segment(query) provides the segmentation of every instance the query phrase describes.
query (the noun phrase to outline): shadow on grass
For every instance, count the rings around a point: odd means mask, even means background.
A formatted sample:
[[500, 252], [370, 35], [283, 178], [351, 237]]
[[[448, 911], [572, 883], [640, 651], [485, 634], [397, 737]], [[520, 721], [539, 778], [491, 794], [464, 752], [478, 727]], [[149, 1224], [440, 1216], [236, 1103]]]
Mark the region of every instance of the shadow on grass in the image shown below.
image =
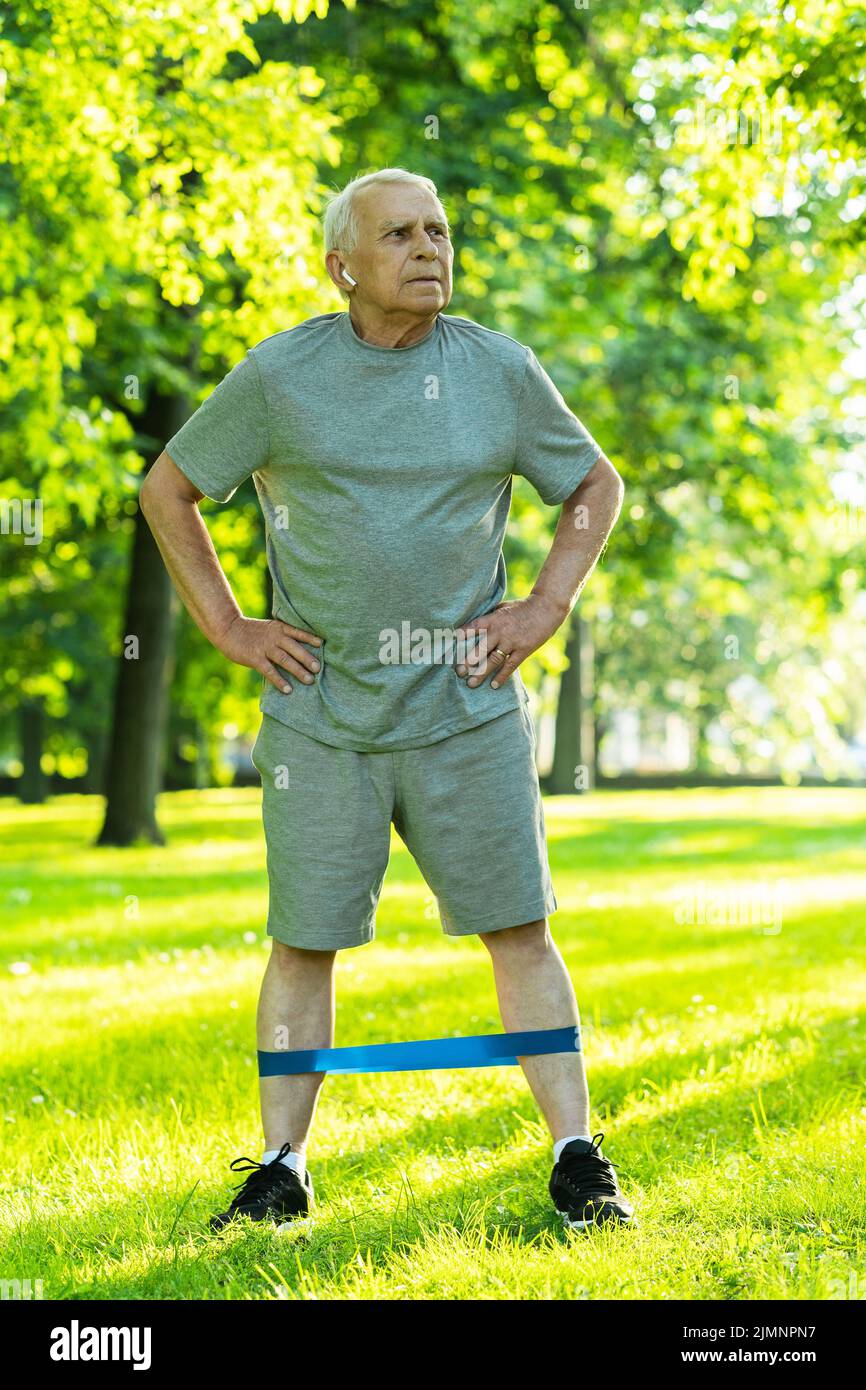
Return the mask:
[[[91, 1114], [94, 1087], [102, 1097], [122, 1097], [141, 1086], [150, 1105], [162, 1093], [194, 1102], [197, 1075], [217, 1077], [222, 1095], [241, 1094], [250, 1083], [250, 1065], [255, 1059], [254, 1020], [208, 994], [219, 986], [219, 957], [207, 957], [208, 975], [186, 974], [179, 979], [190, 982], [191, 994], [177, 993], [170, 1001], [174, 1011], [150, 1018], [138, 1013], [121, 1022], [114, 1016], [104, 1033], [94, 1027], [88, 1035], [52, 1041], [49, 1024], [41, 1029], [30, 1049], [0, 1065], [0, 1074], [10, 1096], [17, 1090], [28, 1096], [37, 1086], [60, 1106]], [[403, 986], [387, 979], [354, 985], [350, 976], [343, 981], [336, 1046], [442, 1036], [441, 992], [450, 985], [440, 957], [434, 957]], [[667, 1080], [686, 1078], [707, 1062], [708, 1048], [669, 1052], [665, 1040], [671, 1029], [693, 1028], [698, 1020], [670, 1005], [657, 1034], [641, 1038], [642, 1060], [626, 1072], [619, 1063], [615, 1074], [634, 1084], [653, 1066], [662, 1067]], [[455, 954], [451, 986], [460, 1006], [453, 1019], [462, 1034], [501, 1031], [502, 1025], [491, 1007], [489, 969], [485, 955], [468, 965]], [[708, 971], [721, 997], [735, 999], [744, 969], [754, 959], [750, 942], [721, 968], [709, 961], [677, 974], [679, 998], [690, 1000], [697, 986], [705, 987]], [[665, 976], [666, 965], [648, 961], [646, 971], [606, 1002], [603, 1027], [615, 1028], [635, 1018], [630, 997], [651, 997], [652, 978]], [[772, 1033], [761, 1023], [726, 1044], [713, 1042], [716, 1070], [724, 1067], [733, 1055], [760, 1038], [791, 1039], [802, 1034], [803, 1024], [797, 1017]], [[585, 1039], [594, 1085], [607, 1078], [607, 1067], [591, 1055], [595, 1026], [587, 1026], [592, 1010], [583, 1006]], [[250, 965], [264, 970], [266, 952], [250, 947]], [[825, 1010], [819, 1023], [806, 1022], [810, 1028], [822, 1028], [836, 1016]], [[113, 1015], [117, 999], [106, 991], [103, 1007]], [[102, 1002], [98, 991], [89, 994], [96, 1015]], [[69, 1047], [74, 1046], [74, 1067], [69, 1066]], [[787, 996], [790, 986], [784, 981], [777, 986]], [[773, 989], [772, 980], [764, 978], [765, 991]]]
[[[72, 1280], [60, 1290], [51, 1286], [50, 1297], [176, 1297], [179, 1279], [188, 1293], [191, 1277], [200, 1283], [194, 1297], [248, 1296], [255, 1265], [279, 1260], [288, 1287], [298, 1294], [309, 1277], [333, 1281], [356, 1267], [358, 1250], [370, 1251], [374, 1269], [386, 1269], [390, 1261], [442, 1226], [471, 1239], [501, 1237], [528, 1244], [560, 1236], [562, 1226], [547, 1197], [550, 1156], [507, 1151], [527, 1120], [539, 1120], [528, 1089], [517, 1106], [512, 1096], [449, 1115], [447, 1143], [468, 1153], [461, 1179], [419, 1196], [401, 1165], [407, 1150], [416, 1158], [426, 1151], [437, 1162], [443, 1154], [443, 1117], [418, 1117], [387, 1145], [360, 1149], [311, 1164], [319, 1204], [308, 1236], [285, 1242], [273, 1232], [243, 1223], [216, 1237], [207, 1232], [207, 1217], [230, 1199], [232, 1174], [197, 1173], [194, 1161], [188, 1170], [189, 1186], [176, 1198], [165, 1200], [151, 1183], [149, 1192], [99, 1207], [99, 1234], [94, 1234], [94, 1212], [63, 1218], [63, 1237], [58, 1246], [55, 1215], [29, 1223], [28, 1239], [52, 1245], [58, 1255], [102, 1254], [109, 1259], [130, 1255], [129, 1213], [165, 1247], [167, 1257], [143, 1273], [112, 1272], [88, 1283]], [[641, 1192], [676, 1175], [678, 1162], [694, 1171], [695, 1140], [716, 1129], [716, 1167], [731, 1153], [763, 1156], [751, 1104], [759, 1090], [769, 1133], [813, 1121], [824, 1097], [833, 1055], [846, 1059], [834, 1072], [835, 1104], [843, 1094], [852, 1106], [861, 1102], [864, 1088], [863, 1016], [856, 1016], [857, 1029], [839, 1017], [816, 1026], [822, 1046], [815, 1056], [792, 1062], [782, 1077], [740, 1083], [721, 1096], [693, 1097], [669, 1114], [628, 1117], [604, 1143], [627, 1193], [640, 1208]], [[612, 1118], [632, 1096], [628, 1075], [611, 1072], [605, 1088], [604, 1069], [598, 1068], [592, 1089], [607, 1093], [601, 1107]], [[667, 1198], [665, 1219], [669, 1226], [702, 1224], [705, 1216], [693, 1200]], [[795, 1026], [741, 1040], [722, 1063], [720, 1070], [757, 1039], [781, 1044], [799, 1030]], [[692, 1075], [703, 1052], [693, 1051], [665, 1069], [664, 1084]], [[478, 1153], [478, 1137], [494, 1132], [503, 1137], [502, 1146]], [[401, 1180], [396, 1191], [383, 1196], [381, 1185], [396, 1169]], [[593, 1236], [627, 1240], [632, 1232], [607, 1231]], [[791, 1220], [792, 1227], [812, 1210], [806, 1205]], [[734, 1182], [733, 1201], [743, 1195]], [[709, 1162], [701, 1149], [697, 1162]]]
[[[39, 901], [45, 922], [36, 928], [30, 915], [9, 913], [0, 945], [0, 960], [26, 959], [32, 968], [90, 968], [132, 960], [139, 964], [160, 952], [235, 949], [245, 945], [244, 933], [255, 931], [264, 969], [266, 956], [259, 941], [266, 939], [267, 887], [263, 872], [241, 871], [226, 877], [226, 889], [210, 888], [215, 904], [223, 904], [222, 919], [204, 927], [199, 914], [184, 921], [165, 920], [158, 911], [171, 897], [154, 898], [152, 883], [128, 879], [123, 888], [147, 904], [147, 912], [133, 924], [123, 916], [123, 898], [114, 898], [117, 921], [103, 919], [110, 906], [104, 897], [79, 906], [82, 925], [62, 933], [49, 913], [50, 902]], [[616, 928], [607, 928], [604, 957], [599, 961], [597, 937], [599, 922], [609, 920], [610, 908], [592, 907], [580, 911], [564, 904], [550, 920], [554, 939], [566, 958], [573, 957], [571, 969], [586, 968], [582, 955], [589, 957], [589, 968], [612, 969], [618, 954], [627, 960], [627, 978], [631, 984], [638, 966], [645, 986], [669, 973], [669, 962], [692, 950], [707, 957], [706, 970], [718, 971], [712, 958], [722, 952], [730, 958], [721, 973], [771, 950], [773, 963], [814, 946], [814, 964], [828, 963], [827, 943], [830, 930], [836, 956], [859, 942], [859, 925], [853, 918], [843, 926], [837, 904], [818, 911], [806, 905], [798, 911], [787, 908], [782, 931], [766, 930], [759, 924], [733, 922], [723, 926], [684, 925], [660, 913], [657, 906], [623, 910]], [[421, 919], [416, 904], [389, 900], [387, 882], [374, 938], [376, 948], [434, 947], [444, 943], [461, 965], [470, 949], [486, 962], [487, 954], [478, 937], [448, 937], [438, 919]], [[260, 894], [262, 910], [240, 913], [238, 919], [227, 924], [225, 906], [233, 893]], [[363, 946], [342, 953], [347, 959], [367, 965]], [[98, 924], [85, 926], [88, 906], [104, 916]], [[637, 940], [643, 953], [651, 945], [652, 957], [628, 955]], [[701, 976], [700, 966], [679, 974], [684, 980]], [[393, 985], [384, 980], [380, 992], [389, 992]], [[179, 902], [190, 895], [178, 891], [174, 898]], [[60, 915], [65, 903], [58, 900], [55, 911]], [[196, 908], [200, 914], [205, 904], [199, 898]], [[397, 882], [388, 870], [391, 886]]]

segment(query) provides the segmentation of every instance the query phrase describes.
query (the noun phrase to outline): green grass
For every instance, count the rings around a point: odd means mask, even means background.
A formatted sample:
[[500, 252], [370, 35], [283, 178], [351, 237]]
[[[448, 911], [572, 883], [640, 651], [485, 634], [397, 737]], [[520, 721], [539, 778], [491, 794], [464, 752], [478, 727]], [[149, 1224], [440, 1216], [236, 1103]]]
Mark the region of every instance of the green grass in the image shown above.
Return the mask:
[[[551, 925], [578, 989], [594, 1123], [638, 1212], [640, 1228], [564, 1235], [549, 1203], [550, 1138], [518, 1068], [330, 1078], [322, 1092], [308, 1159], [320, 1200], [307, 1234], [285, 1237], [248, 1225], [211, 1238], [205, 1217], [225, 1203], [232, 1157], [261, 1154], [253, 1013], [266, 956], [264, 858], [257, 791], [231, 790], [165, 795], [159, 809], [169, 846], [116, 851], [92, 848], [102, 805], [97, 798], [64, 796], [39, 809], [0, 800], [4, 1128], [0, 1278], [41, 1279], [43, 1298], [455, 1299], [815, 1299], [865, 1297], [866, 1006], [866, 807], [860, 791], [777, 789], [596, 794], [546, 802], [552, 868], [559, 906]], [[487, 953], [475, 939], [445, 939], [415, 864], [396, 837], [373, 944], [339, 954], [337, 1045], [501, 1030]], [[710, 924], [682, 919], [682, 893], [720, 894]], [[778, 887], [782, 921], [747, 908]]]

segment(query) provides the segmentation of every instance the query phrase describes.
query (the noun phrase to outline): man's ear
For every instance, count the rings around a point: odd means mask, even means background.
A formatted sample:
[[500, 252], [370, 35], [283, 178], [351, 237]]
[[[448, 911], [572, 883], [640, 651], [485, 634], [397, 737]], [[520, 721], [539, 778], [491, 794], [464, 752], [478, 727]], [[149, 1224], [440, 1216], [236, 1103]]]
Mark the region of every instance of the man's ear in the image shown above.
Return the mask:
[[328, 253], [325, 258], [325, 265], [330, 277], [344, 298], [349, 298], [349, 289], [348, 282], [343, 279], [344, 266], [339, 252], [335, 250]]

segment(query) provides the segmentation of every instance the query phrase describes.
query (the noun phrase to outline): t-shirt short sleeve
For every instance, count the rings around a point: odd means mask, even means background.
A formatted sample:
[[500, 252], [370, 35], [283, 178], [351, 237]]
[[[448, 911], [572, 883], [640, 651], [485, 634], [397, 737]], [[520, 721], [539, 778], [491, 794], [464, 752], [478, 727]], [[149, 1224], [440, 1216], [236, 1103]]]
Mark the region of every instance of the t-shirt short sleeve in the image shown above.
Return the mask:
[[546, 505], [555, 505], [565, 500], [576, 488], [603, 454], [601, 447], [567, 405], [558, 389], [538, 361], [531, 349], [526, 348], [527, 357], [524, 377], [518, 399], [515, 456], [512, 471], [529, 479]]
[[269, 437], [267, 407], [259, 370], [252, 353], [248, 353], [219, 383], [205, 401], [165, 445], [165, 450], [177, 466], [201, 492], [213, 500], [222, 503], [229, 501], [241, 483], [265, 465], [269, 454]]

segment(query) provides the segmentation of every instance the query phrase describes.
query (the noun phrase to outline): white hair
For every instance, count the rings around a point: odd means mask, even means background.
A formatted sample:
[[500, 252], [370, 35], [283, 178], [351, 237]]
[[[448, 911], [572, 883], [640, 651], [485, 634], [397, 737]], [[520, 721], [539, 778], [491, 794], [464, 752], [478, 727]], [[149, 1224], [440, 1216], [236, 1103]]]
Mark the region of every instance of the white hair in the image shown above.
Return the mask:
[[[357, 247], [359, 234], [355, 203], [356, 194], [362, 189], [376, 183], [409, 183], [423, 188], [438, 198], [436, 186], [429, 178], [411, 172], [401, 167], [389, 167], [356, 177], [330, 199], [324, 215], [324, 238], [326, 254], [333, 250], [349, 254]], [[349, 298], [348, 292], [341, 288], [340, 292], [344, 298]]]

